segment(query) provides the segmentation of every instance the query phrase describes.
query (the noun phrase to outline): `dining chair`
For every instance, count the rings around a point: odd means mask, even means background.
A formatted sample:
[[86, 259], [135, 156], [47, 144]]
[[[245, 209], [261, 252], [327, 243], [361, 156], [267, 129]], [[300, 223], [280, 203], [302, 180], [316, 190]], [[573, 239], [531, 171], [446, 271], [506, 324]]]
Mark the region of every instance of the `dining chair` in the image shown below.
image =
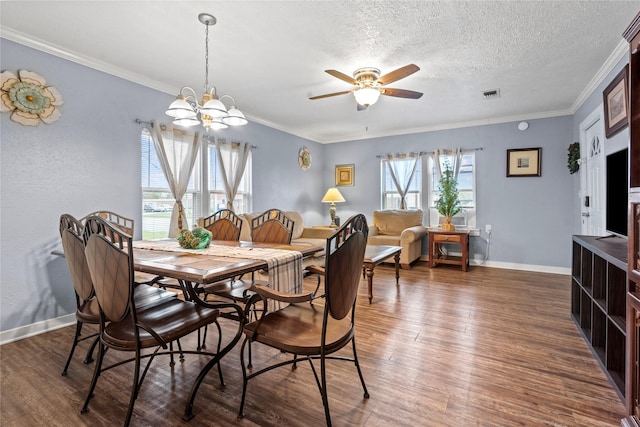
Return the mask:
[[[62, 372], [63, 377], [67, 375], [67, 371], [78, 343], [98, 336], [97, 332], [84, 337], [81, 336], [83, 324], [99, 324], [99, 309], [98, 302], [94, 295], [93, 284], [91, 280], [84, 252], [84, 244], [82, 239], [83, 227], [82, 223], [72, 216], [64, 213], [60, 218], [59, 227], [63, 250], [75, 292], [76, 308], [76, 329], [72, 346]], [[93, 360], [93, 352], [97, 343], [96, 339], [87, 351], [84, 363], [89, 365]]]
[[[84, 216], [80, 221], [84, 224], [87, 218], [93, 216], [97, 216], [101, 217], [115, 226], [123, 232], [133, 237], [134, 233], [134, 220], [114, 212], [105, 210], [99, 210]], [[154, 284], [159, 281], [163, 277], [136, 271], [135, 274], [135, 283], [140, 284]], [[162, 288], [166, 290], [166, 286]]]
[[212, 233], [212, 240], [233, 241], [239, 241], [243, 223], [242, 219], [232, 211], [228, 209], [222, 209], [203, 219], [203, 227]]
[[251, 226], [251, 236], [253, 242], [262, 243], [271, 243], [290, 244], [295, 223], [282, 211], [278, 209], [269, 209], [258, 216], [252, 219]]
[[[252, 219], [252, 228], [251, 233], [253, 242], [260, 243], [271, 243], [290, 244], [294, 226], [294, 221], [287, 217], [285, 213], [277, 209], [271, 209], [264, 212], [257, 217]], [[252, 279], [247, 279], [235, 278], [222, 282], [215, 283], [204, 287], [205, 295], [214, 295], [232, 300], [237, 303], [238, 302], [247, 303], [252, 294], [249, 290], [255, 281], [252, 273]], [[238, 228], [238, 240], [240, 233], [240, 228]]]
[[[211, 323], [218, 322], [219, 310], [174, 298], [168, 299], [160, 304], [140, 308], [135, 298], [134, 271], [134, 253], [132, 249], [132, 238], [110, 222], [98, 216], [87, 217], [83, 232], [86, 260], [100, 310], [100, 325], [97, 360], [91, 384], [81, 412], [87, 412], [89, 402], [93, 396], [98, 379], [102, 372], [127, 362], [134, 362], [133, 383], [124, 426], [130, 423], [136, 398], [151, 363], [157, 355], [170, 354], [174, 353], [169, 344]], [[104, 355], [110, 349], [116, 351], [133, 352], [134, 356], [124, 361], [118, 361], [103, 368]], [[140, 367], [142, 358], [149, 358], [140, 376]], [[207, 372], [200, 374], [194, 387], [198, 387]], [[215, 354], [190, 351], [183, 351], [187, 354], [209, 354], [216, 357]], [[153, 351], [143, 354], [141, 350], [153, 347]], [[208, 370], [214, 365], [208, 365]]]
[[[93, 362], [93, 353], [97, 344], [98, 332], [82, 337], [81, 333], [84, 324], [92, 324], [99, 325], [100, 321], [98, 300], [96, 298], [84, 251], [83, 231], [84, 227], [80, 220], [68, 214], [61, 214], [59, 226], [63, 250], [74, 288], [76, 303], [76, 329], [72, 346], [62, 373], [63, 377], [67, 375], [68, 368], [75, 350], [78, 343], [91, 338], [96, 338], [87, 352], [84, 362], [86, 364]], [[177, 297], [174, 293], [164, 291], [156, 287], [141, 285], [135, 288], [134, 296], [139, 306], [147, 306], [159, 303], [167, 299]]]
[[[361, 269], [367, 242], [368, 228], [365, 216], [360, 213], [348, 219], [332, 236], [327, 239], [325, 265], [325, 287], [324, 304], [318, 303], [311, 292], [302, 294], [286, 294], [261, 285], [254, 285], [251, 289], [254, 293], [245, 310], [249, 310], [252, 304], [270, 298], [290, 304], [274, 312], [268, 312], [268, 305], [264, 302], [262, 312], [259, 318], [245, 325], [243, 329], [245, 336], [240, 352], [243, 377], [243, 388], [238, 417], [244, 417], [244, 407], [249, 380], [278, 367], [292, 364], [295, 369], [299, 362], [308, 361], [310, 365], [322, 398], [327, 426], [331, 426], [331, 420], [327, 389], [327, 368], [326, 363], [328, 359], [348, 361], [354, 363], [364, 392], [364, 398], [370, 398], [357, 356], [355, 340], [355, 308]], [[292, 355], [293, 358], [248, 373], [245, 363], [245, 345], [254, 341]], [[352, 344], [353, 357], [338, 356], [333, 354], [350, 343]], [[313, 360], [320, 360], [320, 379], [318, 376]]]

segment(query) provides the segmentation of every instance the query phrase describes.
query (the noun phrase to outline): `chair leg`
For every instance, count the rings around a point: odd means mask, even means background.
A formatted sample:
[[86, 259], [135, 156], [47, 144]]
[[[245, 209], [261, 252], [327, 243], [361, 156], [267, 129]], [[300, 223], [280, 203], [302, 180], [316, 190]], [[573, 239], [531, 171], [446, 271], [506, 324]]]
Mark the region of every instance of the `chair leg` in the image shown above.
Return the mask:
[[200, 329], [198, 329], [198, 344], [197, 351], [206, 350], [206, 341], [208, 329], [208, 325], [205, 325], [202, 339], [202, 343], [200, 340]]
[[326, 376], [326, 361], [325, 356], [326, 355], [322, 354], [321, 359], [321, 388], [320, 390], [324, 408], [325, 412], [326, 423], [327, 427], [331, 427], [332, 423], [331, 422], [330, 411], [328, 401], [327, 389]]
[[[216, 354], [220, 354], [221, 349], [222, 337], [222, 332], [221, 327], [218, 321], [216, 319], [215, 323], [218, 331], [218, 340]], [[218, 369], [220, 381], [222, 387], [225, 387], [226, 385], [224, 381], [223, 376], [221, 365], [222, 364], [218, 363]]]
[[170, 342], [169, 344], [170, 362], [170, 367], [172, 367], [172, 369], [175, 365], [174, 355], [173, 346], [173, 342]]
[[97, 381], [101, 373], [101, 368], [104, 356], [106, 349], [101, 340], [98, 347], [98, 359], [95, 365], [94, 373], [87, 396], [84, 404], [81, 410], [81, 413], [86, 413], [88, 410], [88, 406], [89, 402], [93, 396], [93, 393], [97, 383]]
[[87, 352], [87, 354], [83, 363], [88, 364], [92, 363], [94, 361], [93, 356], [93, 354], [100, 338], [98, 333], [95, 338]]
[[[239, 410], [238, 414], [238, 418], [244, 418], [244, 406], [246, 395], [248, 383], [247, 374], [247, 366], [245, 365], [245, 361], [244, 354], [245, 346], [249, 340], [249, 337], [246, 336], [240, 349], [241, 365], [243, 377], [243, 388]], [[250, 346], [249, 349], [250, 351]]]
[[352, 338], [352, 342], [354, 358], [354, 362], [362, 385], [364, 393], [364, 398], [368, 399], [370, 396], [367, 389], [362, 372], [360, 367], [356, 349], [355, 338]]
[[65, 365], [61, 374], [62, 376], [66, 376], [68, 368], [76, 347], [79, 339], [83, 323], [79, 321], [77, 321], [74, 339], [72, 346]]
[[128, 410], [124, 425], [126, 427], [130, 424], [135, 401], [136, 400], [139, 388], [140, 359], [140, 348], [136, 348], [136, 353], [134, 373], [134, 377]]

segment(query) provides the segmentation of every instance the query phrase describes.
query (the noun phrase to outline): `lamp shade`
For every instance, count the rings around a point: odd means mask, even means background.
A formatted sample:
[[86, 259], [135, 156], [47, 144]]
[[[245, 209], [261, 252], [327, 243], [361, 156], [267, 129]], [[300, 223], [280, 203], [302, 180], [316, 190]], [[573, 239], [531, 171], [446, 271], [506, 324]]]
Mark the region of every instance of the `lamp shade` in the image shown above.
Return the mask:
[[222, 120], [225, 124], [233, 126], [238, 126], [247, 124], [248, 122], [242, 112], [233, 105], [232, 108], [228, 110], [228, 116], [222, 118]]
[[328, 189], [322, 200], [323, 203], [328, 203], [345, 202], [344, 198], [337, 188], [333, 187]]
[[209, 97], [203, 97], [203, 102], [206, 98], [206, 101], [202, 104], [204, 104], [200, 109], [201, 114], [205, 114], [214, 118], [219, 118], [224, 117], [228, 114], [226, 108], [222, 102], [218, 99], [214, 97], [207, 99]]
[[188, 118], [195, 118], [197, 114], [193, 108], [186, 100], [181, 94], [172, 103], [166, 113], [169, 116], [177, 119]]
[[355, 91], [354, 94], [357, 103], [361, 105], [366, 106], [372, 105], [376, 103], [380, 95], [379, 90], [374, 88], [362, 88]]

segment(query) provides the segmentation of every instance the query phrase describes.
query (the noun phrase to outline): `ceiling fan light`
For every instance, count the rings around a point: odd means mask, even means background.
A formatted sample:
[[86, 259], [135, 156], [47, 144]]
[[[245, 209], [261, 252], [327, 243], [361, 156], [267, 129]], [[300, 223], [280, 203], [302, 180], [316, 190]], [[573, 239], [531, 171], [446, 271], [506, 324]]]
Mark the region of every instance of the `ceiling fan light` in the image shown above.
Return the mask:
[[234, 106], [228, 110], [228, 115], [222, 118], [223, 123], [232, 126], [237, 126], [246, 125], [248, 122], [244, 115], [240, 110]]
[[364, 106], [368, 106], [372, 105], [376, 103], [380, 95], [379, 89], [365, 87], [357, 90], [353, 93], [357, 103]]
[[197, 115], [196, 111], [193, 108], [186, 100], [184, 96], [178, 95], [174, 101], [171, 104], [165, 114], [176, 119], [189, 118], [195, 118]]

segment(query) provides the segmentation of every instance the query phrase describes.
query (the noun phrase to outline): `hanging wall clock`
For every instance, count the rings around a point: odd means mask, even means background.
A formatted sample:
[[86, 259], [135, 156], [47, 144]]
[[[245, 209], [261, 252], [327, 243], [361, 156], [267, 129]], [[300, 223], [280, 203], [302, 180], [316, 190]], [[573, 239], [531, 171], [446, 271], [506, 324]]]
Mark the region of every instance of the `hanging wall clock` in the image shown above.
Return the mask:
[[298, 158], [301, 169], [306, 170], [310, 168], [311, 166], [312, 160], [310, 152], [306, 147], [303, 147], [299, 152], [299, 156]]
[[10, 71], [5, 71], [0, 74], [0, 112], [5, 113], [11, 113], [10, 120], [28, 126], [37, 126], [41, 123], [50, 124], [56, 121], [62, 116], [58, 106], [63, 104], [62, 97], [59, 91], [53, 86], [47, 86], [46, 80], [39, 74], [25, 70], [19, 70], [17, 75]]

